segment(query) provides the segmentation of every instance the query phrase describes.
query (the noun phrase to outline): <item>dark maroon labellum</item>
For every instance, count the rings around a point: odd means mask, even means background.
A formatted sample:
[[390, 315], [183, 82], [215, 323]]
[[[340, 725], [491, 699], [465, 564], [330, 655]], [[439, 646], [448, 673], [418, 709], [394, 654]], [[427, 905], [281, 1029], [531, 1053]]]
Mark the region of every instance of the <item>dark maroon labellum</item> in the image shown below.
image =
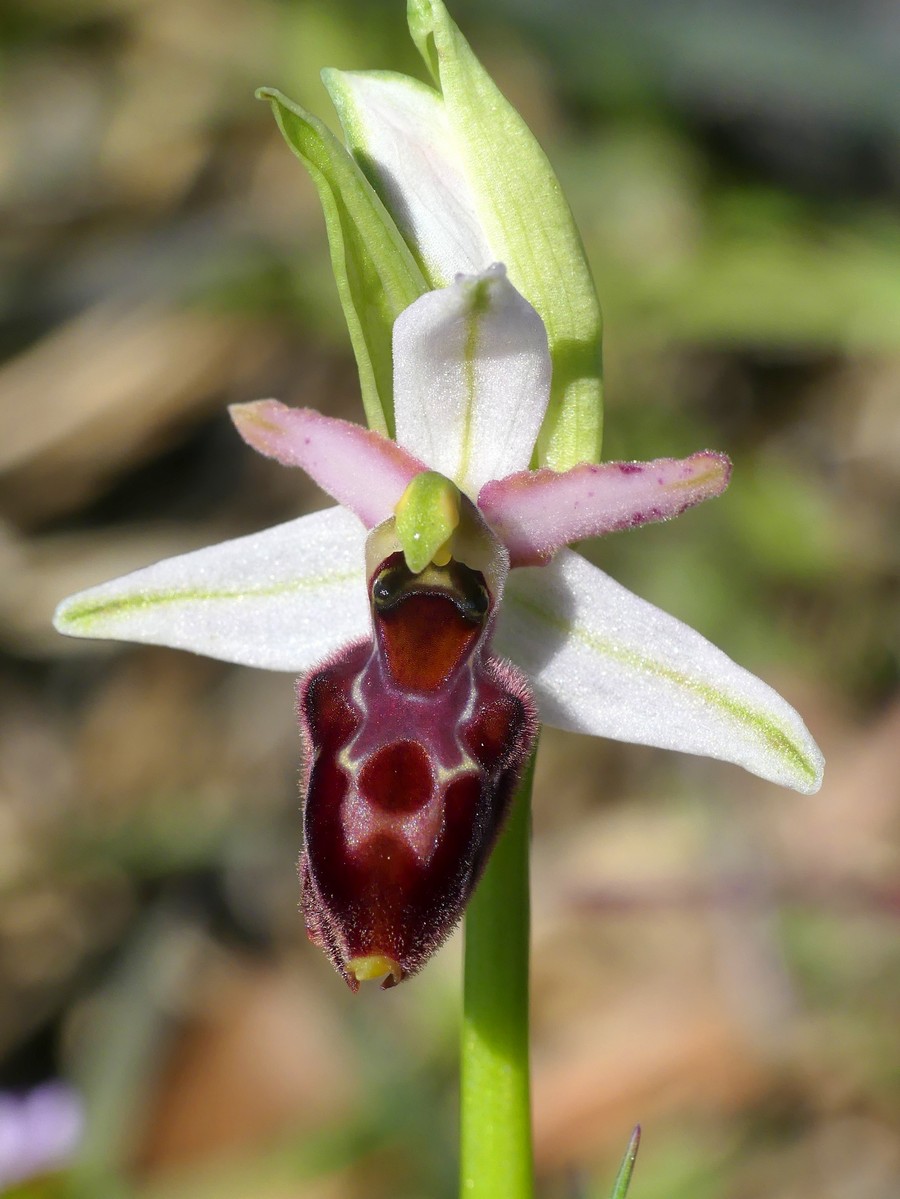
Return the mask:
[[516, 669], [489, 653], [494, 608], [482, 574], [454, 560], [413, 576], [400, 553], [391, 553], [374, 572], [369, 585], [375, 637], [348, 647], [298, 684], [299, 711], [306, 752], [303, 853], [301, 859], [302, 904], [311, 941], [322, 947], [354, 991], [361, 979], [389, 974], [382, 985], [390, 986], [418, 970], [449, 934], [461, 916], [501, 828], [515, 786], [534, 739], [538, 722], [528, 683]]

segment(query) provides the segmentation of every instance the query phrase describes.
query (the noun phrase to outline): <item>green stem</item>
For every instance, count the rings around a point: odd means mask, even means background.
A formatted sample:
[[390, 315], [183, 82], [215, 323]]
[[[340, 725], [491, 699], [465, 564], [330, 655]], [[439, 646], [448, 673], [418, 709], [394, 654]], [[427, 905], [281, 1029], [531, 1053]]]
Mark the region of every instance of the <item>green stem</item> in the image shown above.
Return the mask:
[[530, 1101], [529, 1041], [529, 864], [530, 808], [534, 766], [533, 754], [513, 802], [510, 817], [467, 912], [465, 930], [464, 1005], [461, 1053], [461, 1196], [465, 1199], [530, 1199], [533, 1195], [533, 1165]]

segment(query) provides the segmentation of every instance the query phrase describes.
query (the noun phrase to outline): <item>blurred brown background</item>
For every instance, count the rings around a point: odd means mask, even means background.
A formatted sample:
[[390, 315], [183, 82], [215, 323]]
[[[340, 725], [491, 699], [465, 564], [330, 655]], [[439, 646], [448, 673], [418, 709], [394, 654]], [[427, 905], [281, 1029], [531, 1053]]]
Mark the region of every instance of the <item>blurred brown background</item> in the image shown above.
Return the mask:
[[[62, 1077], [87, 1112], [82, 1147], [72, 1167], [15, 1193], [141, 1199], [447, 1199], [455, 1193], [455, 1065], [459, 978], [458, 937], [409, 986], [352, 997], [305, 938], [295, 904], [299, 825], [291, 680], [161, 650], [64, 641], [48, 622], [63, 595], [167, 555], [261, 527], [322, 504], [311, 483], [250, 454], [229, 427], [225, 404], [269, 395], [361, 420], [355, 371], [334, 290], [315, 192], [252, 90], [271, 83], [326, 116], [319, 67], [418, 69], [398, 0], [5, 0], [0, 17], [0, 953], [0, 1085], [17, 1094]], [[538, 1163], [545, 1197], [605, 1197], [632, 1124], [645, 1124], [634, 1199], [894, 1199], [900, 1191], [900, 720], [897, 601], [900, 452], [900, 22], [893, 2], [500, 0], [454, 7], [475, 47], [551, 153], [586, 238], [607, 320], [608, 457], [678, 456], [709, 445], [733, 456], [735, 477], [727, 496], [668, 525], [610, 538], [591, 552], [617, 579], [691, 623], [788, 696], [804, 714], [830, 763], [821, 795], [800, 798], [721, 764], [548, 732], [543, 744], [535, 811], [535, 1096]]]

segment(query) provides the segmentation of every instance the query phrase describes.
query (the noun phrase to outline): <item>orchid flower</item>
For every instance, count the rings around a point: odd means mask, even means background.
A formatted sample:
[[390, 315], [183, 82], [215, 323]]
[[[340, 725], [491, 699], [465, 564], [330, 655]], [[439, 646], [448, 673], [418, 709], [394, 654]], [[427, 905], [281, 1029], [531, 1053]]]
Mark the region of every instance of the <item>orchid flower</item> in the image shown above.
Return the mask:
[[719, 758], [806, 793], [820, 786], [822, 757], [798, 714], [777, 694], [690, 628], [626, 590], [568, 546], [573, 541], [671, 517], [726, 488], [731, 463], [709, 450], [678, 460], [528, 469], [550, 396], [552, 367], [545, 326], [497, 265], [418, 298], [396, 321], [393, 334], [396, 441], [356, 425], [269, 400], [232, 407], [234, 423], [249, 445], [285, 465], [303, 468], [340, 506], [148, 567], [70, 598], [57, 609], [56, 627], [67, 634], [164, 644], [244, 664], [299, 673], [299, 707], [307, 756], [303, 896], [308, 928], [349, 983], [386, 974], [390, 984], [416, 971], [457, 922], [499, 831], [539, 720], [556, 727]]
[[348, 145], [280, 93], [264, 90], [288, 143], [309, 168], [322, 198], [335, 272], [358, 364], [369, 430], [271, 400], [232, 408], [238, 431], [256, 450], [307, 473], [341, 505], [261, 533], [170, 560], [76, 596], [59, 606], [56, 626], [65, 633], [159, 643], [298, 675], [298, 707], [305, 751], [302, 892], [308, 930], [354, 990], [361, 978], [386, 976], [388, 986], [418, 970], [459, 919], [499, 833], [540, 723], [721, 758], [805, 792], [819, 786], [821, 757], [799, 717], [782, 699], [687, 627], [637, 598], [567, 547], [578, 540], [670, 517], [726, 488], [731, 467], [724, 455], [703, 451], [683, 460], [600, 464], [600, 313], [594, 286], [569, 209], [542, 150], [476, 59], [439, 0], [409, 0], [409, 26], [437, 88], [394, 74], [325, 72]]
[[[528, 835], [535, 738], [540, 724], [724, 759], [803, 793], [819, 788], [823, 758], [795, 710], [693, 630], [624, 589], [569, 546], [577, 541], [677, 515], [728, 486], [730, 462], [708, 450], [683, 459], [602, 464], [601, 310], [575, 223], [549, 162], [438, 0], [407, 0], [409, 29], [434, 85], [383, 72], [324, 72], [346, 141], [276, 90], [262, 90], [291, 149], [307, 167], [322, 201], [334, 273], [357, 363], [368, 429], [270, 399], [231, 408], [238, 431], [259, 452], [308, 473], [339, 506], [146, 568], [67, 599], [57, 609], [56, 626], [63, 633], [168, 645], [247, 665], [294, 672], [304, 755], [301, 891], [308, 932], [354, 991], [369, 977], [393, 985], [418, 970], [454, 927], [467, 904], [460, 1086], [461, 1193], [472, 1199], [533, 1195], [528, 1056]], [[633, 1137], [615, 1194], [624, 1197], [637, 1145]]]

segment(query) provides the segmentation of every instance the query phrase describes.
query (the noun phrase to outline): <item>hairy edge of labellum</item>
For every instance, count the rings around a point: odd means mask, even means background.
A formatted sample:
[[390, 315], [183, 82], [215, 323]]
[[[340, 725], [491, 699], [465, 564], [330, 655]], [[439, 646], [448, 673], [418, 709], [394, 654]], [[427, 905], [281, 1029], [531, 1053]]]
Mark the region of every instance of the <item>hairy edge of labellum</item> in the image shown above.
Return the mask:
[[[539, 723], [537, 711], [527, 679], [514, 665], [492, 654], [483, 662], [492, 682], [521, 704], [521, 726], [516, 737], [509, 743], [503, 766], [491, 797], [489, 810], [483, 812], [459, 869], [454, 893], [418, 925], [416, 941], [399, 960], [387, 953], [347, 954], [346, 930], [329, 908], [310, 867], [310, 850], [305, 838], [299, 862], [301, 908], [311, 943], [322, 949], [353, 992], [357, 992], [361, 981], [382, 978], [381, 989], [388, 989], [419, 971], [454, 931], [483, 872], [507, 818], [514, 793], [534, 743]], [[338, 661], [344, 656], [340, 651], [313, 673], [297, 681], [297, 704], [303, 748], [302, 789], [305, 804], [313, 754], [304, 701], [311, 681]], [[369, 643], [360, 641], [351, 648], [369, 647]]]
[[[362, 980], [383, 977], [382, 987], [389, 988], [417, 971], [449, 936], [462, 914], [502, 828], [516, 786], [535, 739], [539, 720], [529, 684], [517, 668], [488, 652], [494, 612], [492, 608], [466, 661], [477, 696], [470, 715], [451, 708], [454, 687], [441, 686], [416, 698], [428, 709], [413, 741], [401, 736], [402, 744], [423, 750], [410, 756], [420, 764], [425, 757], [430, 790], [419, 806], [405, 795], [367, 796], [360, 780], [370, 759], [387, 748], [397, 751], [398, 739], [379, 740], [379, 730], [392, 699], [402, 706], [409, 697], [401, 687], [393, 697], [369, 693], [367, 711], [353, 703], [353, 683], [364, 681], [379, 653], [377, 635], [343, 648], [297, 683], [297, 707], [303, 745], [304, 846], [300, 861], [301, 903], [310, 940], [322, 949], [354, 992]], [[448, 725], [470, 764], [448, 782], [440, 780], [436, 744], [447, 735]], [[376, 750], [350, 773], [338, 762], [339, 754], [363, 731], [365, 721], [373, 721]], [[331, 704], [325, 715], [325, 737], [318, 740], [310, 723], [311, 702]], [[376, 882], [368, 908], [363, 897], [371, 882], [362, 860], [370, 854], [374, 871], [386, 877], [384, 889]], [[385, 558], [369, 579], [370, 595], [374, 580], [389, 560]], [[423, 824], [409, 833], [409, 816]], [[310, 800], [313, 783], [324, 789]], [[316, 688], [324, 688], [324, 698], [311, 695]], [[359, 811], [365, 831], [359, 833]], [[355, 832], [359, 843], [349, 848]]]

